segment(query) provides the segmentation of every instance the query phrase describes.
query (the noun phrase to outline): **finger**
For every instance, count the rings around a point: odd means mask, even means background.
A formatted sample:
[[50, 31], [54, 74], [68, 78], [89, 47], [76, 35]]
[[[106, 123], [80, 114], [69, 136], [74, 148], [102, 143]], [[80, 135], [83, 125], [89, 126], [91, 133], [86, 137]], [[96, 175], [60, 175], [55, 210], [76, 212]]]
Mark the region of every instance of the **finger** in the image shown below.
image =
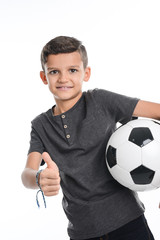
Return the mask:
[[60, 186], [58, 185], [54, 185], [50, 186], [42, 186], [41, 188], [44, 193], [57, 192], [60, 190]]
[[42, 190], [45, 196], [54, 196], [58, 194], [60, 189], [60, 187], [58, 186], [53, 186], [55, 187], [51, 186], [46, 186], [48, 187], [44, 186], [46, 187], [42, 187]]
[[60, 177], [56, 178], [40, 178], [40, 182], [39, 180], [41, 186], [49, 186], [56, 185], [60, 185]]
[[59, 194], [59, 191], [55, 191], [53, 192], [47, 192], [45, 193], [44, 191], [44, 195], [48, 197], [55, 196]]
[[59, 179], [60, 178], [59, 175], [59, 171], [58, 171], [51, 169], [47, 168], [43, 170], [40, 174], [40, 178], [41, 180], [44, 179]]
[[50, 155], [46, 152], [45, 151], [42, 155], [43, 160], [44, 160], [47, 165], [48, 168], [58, 171], [58, 168], [55, 162], [51, 159]]

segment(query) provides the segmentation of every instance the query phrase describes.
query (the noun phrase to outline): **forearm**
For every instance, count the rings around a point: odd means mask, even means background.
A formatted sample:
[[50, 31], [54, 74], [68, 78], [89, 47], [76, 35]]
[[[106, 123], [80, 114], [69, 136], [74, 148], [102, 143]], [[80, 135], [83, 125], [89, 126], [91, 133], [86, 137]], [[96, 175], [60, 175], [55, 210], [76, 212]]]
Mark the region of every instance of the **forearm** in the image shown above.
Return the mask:
[[134, 111], [133, 115], [137, 117], [143, 117], [155, 119], [160, 121], [160, 104], [158, 103], [149, 102], [141, 100], [140, 100], [137, 105]]
[[27, 188], [34, 189], [38, 189], [38, 187], [36, 183], [36, 178], [37, 170], [36, 170], [29, 168], [25, 168], [24, 171], [23, 171], [21, 176], [23, 185]]

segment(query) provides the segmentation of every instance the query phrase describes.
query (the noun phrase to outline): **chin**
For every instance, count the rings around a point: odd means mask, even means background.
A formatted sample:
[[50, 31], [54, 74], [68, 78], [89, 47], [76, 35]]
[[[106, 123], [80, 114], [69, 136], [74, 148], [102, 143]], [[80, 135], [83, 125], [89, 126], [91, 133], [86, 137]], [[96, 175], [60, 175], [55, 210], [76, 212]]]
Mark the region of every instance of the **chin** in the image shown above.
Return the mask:
[[61, 100], [64, 101], [76, 99], [81, 97], [81, 95], [79, 92], [77, 93], [70, 94], [68, 93], [57, 94], [56, 96], [54, 95], [57, 100]]

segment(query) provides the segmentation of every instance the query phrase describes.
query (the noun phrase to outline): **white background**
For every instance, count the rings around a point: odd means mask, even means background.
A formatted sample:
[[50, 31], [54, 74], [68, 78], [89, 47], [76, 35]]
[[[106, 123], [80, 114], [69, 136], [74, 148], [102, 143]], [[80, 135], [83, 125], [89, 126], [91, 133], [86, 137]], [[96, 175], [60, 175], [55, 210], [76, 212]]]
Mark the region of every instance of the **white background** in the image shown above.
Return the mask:
[[[159, 86], [160, 74], [160, 0], [154, 0], [60, 0], [4, 0], [0, 0], [0, 102], [1, 106], [0, 131], [1, 140], [0, 179], [0, 239], [7, 240], [20, 240], [37, 239], [41, 240], [62, 239], [68, 239], [66, 228], [68, 223], [61, 207], [62, 194], [56, 197], [47, 198], [48, 209], [37, 210], [35, 198], [36, 191], [25, 189], [21, 182], [21, 173], [25, 165], [30, 137], [30, 123], [33, 118], [42, 112], [47, 110], [55, 103], [47, 87], [41, 81], [39, 77], [40, 65], [40, 53], [43, 46], [51, 39], [59, 35], [73, 36], [83, 41], [88, 51], [89, 61], [92, 71], [91, 81], [85, 84], [84, 89], [99, 87], [146, 100], [160, 102], [160, 90]], [[138, 194], [146, 207], [146, 216], [156, 240], [160, 240], [160, 211], [158, 207], [160, 199], [160, 190]]]

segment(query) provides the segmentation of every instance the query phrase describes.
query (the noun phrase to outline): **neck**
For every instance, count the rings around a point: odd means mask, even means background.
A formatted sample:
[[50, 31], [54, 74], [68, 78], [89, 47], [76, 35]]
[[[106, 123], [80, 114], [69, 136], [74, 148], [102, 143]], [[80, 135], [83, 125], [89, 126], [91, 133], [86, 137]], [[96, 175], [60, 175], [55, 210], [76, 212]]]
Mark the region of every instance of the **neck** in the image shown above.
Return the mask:
[[67, 111], [73, 107], [75, 105], [82, 95], [81, 93], [81, 96], [77, 97], [79, 98], [74, 98], [74, 101], [73, 99], [71, 100], [61, 101], [57, 99], [55, 99], [56, 103], [56, 106], [54, 108], [54, 115], [59, 115]]

